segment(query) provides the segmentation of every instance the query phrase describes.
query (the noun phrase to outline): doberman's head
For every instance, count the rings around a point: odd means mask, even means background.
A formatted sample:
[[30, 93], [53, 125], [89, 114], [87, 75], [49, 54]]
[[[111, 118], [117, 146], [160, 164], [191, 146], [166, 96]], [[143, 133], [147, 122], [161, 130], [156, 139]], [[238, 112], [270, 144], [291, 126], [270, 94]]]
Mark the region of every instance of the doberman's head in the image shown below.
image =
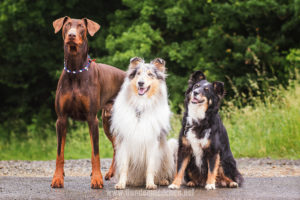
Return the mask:
[[59, 32], [61, 28], [62, 30], [62, 38], [63, 36], [65, 52], [70, 55], [76, 55], [84, 49], [87, 51], [87, 32], [92, 36], [99, 30], [100, 26], [100, 25], [93, 21], [86, 18], [80, 19], [73, 19], [67, 16], [55, 20], [53, 23], [53, 26], [55, 30], [55, 33]]

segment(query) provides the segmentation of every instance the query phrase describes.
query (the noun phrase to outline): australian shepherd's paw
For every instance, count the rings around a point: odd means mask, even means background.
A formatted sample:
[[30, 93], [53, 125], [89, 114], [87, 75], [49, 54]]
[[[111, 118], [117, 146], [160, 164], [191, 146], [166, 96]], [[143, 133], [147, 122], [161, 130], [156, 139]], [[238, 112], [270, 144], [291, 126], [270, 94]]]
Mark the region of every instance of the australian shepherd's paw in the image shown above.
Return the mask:
[[159, 185], [164, 186], [165, 186], [169, 185], [169, 181], [166, 179], [162, 179], [161, 181], [160, 179]]
[[195, 182], [191, 181], [189, 181], [186, 185], [186, 186], [191, 187], [195, 187], [196, 186]]
[[238, 183], [234, 182], [230, 182], [229, 187], [232, 188], [237, 188], [238, 187]]
[[216, 189], [215, 184], [206, 184], [205, 189], [208, 190], [215, 190]]
[[180, 185], [172, 184], [168, 186], [168, 188], [173, 190], [178, 189], [180, 189]]
[[126, 183], [122, 182], [118, 182], [115, 186], [115, 189], [120, 190], [122, 190], [126, 188]]
[[152, 184], [146, 184], [146, 189], [151, 190], [156, 190], [157, 188], [157, 184], [156, 186], [153, 182]]

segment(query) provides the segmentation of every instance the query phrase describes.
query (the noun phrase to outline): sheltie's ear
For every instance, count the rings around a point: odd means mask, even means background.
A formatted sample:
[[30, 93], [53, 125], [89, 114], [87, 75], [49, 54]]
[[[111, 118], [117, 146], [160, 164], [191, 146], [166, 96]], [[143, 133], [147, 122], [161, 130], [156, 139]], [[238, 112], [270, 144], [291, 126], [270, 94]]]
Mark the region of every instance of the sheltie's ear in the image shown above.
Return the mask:
[[224, 87], [224, 83], [222, 82], [216, 81], [211, 84], [213, 84], [214, 92], [218, 95], [220, 99], [224, 97], [225, 93]]
[[158, 70], [164, 73], [165, 71], [165, 64], [166, 64], [165, 60], [164, 60], [161, 58], [155, 58], [155, 59], [151, 61], [151, 64], [155, 65]]
[[129, 69], [131, 69], [131, 70], [135, 68], [140, 64], [138, 63], [144, 63], [144, 60], [142, 58], [136, 57], [134, 57], [130, 59], [130, 62]]
[[193, 73], [190, 77], [189, 82], [188, 80], [189, 87], [202, 80], [206, 80], [206, 78], [204, 74], [204, 73], [201, 72], [203, 71], [197, 71]]

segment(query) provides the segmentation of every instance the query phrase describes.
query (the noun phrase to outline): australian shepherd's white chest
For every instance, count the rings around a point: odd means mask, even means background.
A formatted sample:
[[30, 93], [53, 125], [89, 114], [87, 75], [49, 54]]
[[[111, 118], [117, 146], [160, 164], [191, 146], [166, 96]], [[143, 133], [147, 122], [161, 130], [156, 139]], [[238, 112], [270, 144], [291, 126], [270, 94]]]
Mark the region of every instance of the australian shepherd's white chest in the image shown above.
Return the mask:
[[129, 68], [127, 72], [127, 76], [117, 97], [113, 106], [112, 123], [111, 128], [116, 140], [116, 171], [118, 182], [115, 186], [116, 189], [123, 189], [128, 185], [142, 185], [146, 184], [146, 189], [156, 189], [157, 184], [164, 185], [168, 185], [173, 177], [175, 170], [175, 163], [174, 156], [177, 150], [177, 141], [173, 140], [167, 141], [167, 134], [170, 128], [170, 110], [167, 97], [167, 89], [165, 81], [165, 61], [159, 58], [155, 59], [150, 63], [146, 63], [140, 58], [135, 57], [130, 60]]

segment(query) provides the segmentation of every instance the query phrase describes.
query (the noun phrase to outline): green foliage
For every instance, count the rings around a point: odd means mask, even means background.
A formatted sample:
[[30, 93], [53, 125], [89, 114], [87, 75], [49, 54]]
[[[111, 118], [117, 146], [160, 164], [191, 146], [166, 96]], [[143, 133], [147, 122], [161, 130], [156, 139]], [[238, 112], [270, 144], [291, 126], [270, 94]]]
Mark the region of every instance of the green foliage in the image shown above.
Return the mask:
[[[256, 0], [219, 2], [205, 1], [179, 1], [175, 2], [155, 0], [138, 1], [134, 0], [122, 1], [127, 7], [117, 10], [117, 14], [111, 24], [110, 33], [106, 40], [106, 46], [109, 50], [109, 56], [104, 60], [111, 61], [118, 66], [126, 66], [130, 57], [141, 55], [149, 59], [158, 56], [166, 58], [170, 76], [168, 80], [171, 101], [177, 106], [183, 101], [183, 94], [188, 76], [193, 70], [201, 69], [207, 73], [209, 79], [225, 81], [228, 99], [235, 98], [235, 105], [243, 106], [252, 101], [257, 97], [264, 99], [266, 96], [274, 94], [274, 89], [280, 84], [287, 87], [288, 81], [292, 76], [294, 66], [289, 66], [286, 57], [288, 49], [296, 47], [300, 44], [297, 39], [299, 32], [298, 26], [299, 22], [297, 2], [293, 1], [277, 1], [273, 0], [263, 1]], [[144, 31], [139, 28], [144, 25]], [[152, 42], [147, 39], [151, 38]]]
[[0, 138], [6, 142], [13, 141], [17, 138], [23, 140], [32, 136], [33, 127], [42, 141], [55, 134], [54, 123], [56, 116], [54, 110], [54, 99], [57, 81], [63, 67], [63, 56], [62, 39], [60, 34], [55, 35], [53, 30], [52, 23], [57, 18], [68, 15], [74, 18], [88, 17], [101, 25], [100, 31], [93, 37], [89, 37], [90, 52], [91, 58], [97, 58], [97, 62], [106, 63], [126, 70], [131, 57], [138, 56], [143, 57], [148, 61], [156, 57], [162, 57], [167, 61], [168, 75], [167, 81], [172, 109], [176, 114], [180, 113], [188, 78], [193, 70], [203, 70], [210, 81], [218, 80], [225, 82], [227, 94], [224, 109], [232, 104], [237, 107], [241, 108], [248, 105], [254, 105], [259, 99], [264, 101], [278, 96], [276, 88], [281, 86], [287, 88], [290, 80], [296, 78], [295, 68], [299, 68], [300, 5], [298, 0], [268, 0], [264, 1], [254, 0], [241, 1], [237, 0], [222, 1], [204, 0], [182, 0], [176, 1], [164, 0], [124, 0], [100, 1], [78, 0], [63, 1], [53, 0], [36, 1], [22, 0], [1, 0], [0, 5], [0, 90], [1, 94], [0, 103]]

